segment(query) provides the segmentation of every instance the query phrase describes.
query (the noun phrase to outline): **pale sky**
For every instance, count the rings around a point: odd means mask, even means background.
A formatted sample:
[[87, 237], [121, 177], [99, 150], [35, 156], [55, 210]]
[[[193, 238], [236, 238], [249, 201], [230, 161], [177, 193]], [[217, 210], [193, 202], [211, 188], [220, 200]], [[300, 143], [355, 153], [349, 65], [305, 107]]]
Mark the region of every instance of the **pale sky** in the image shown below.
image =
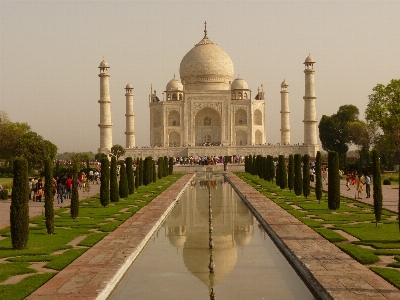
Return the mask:
[[208, 25], [208, 37], [226, 51], [233, 61], [235, 78], [239, 75], [246, 80], [255, 97], [257, 87], [263, 84], [266, 97], [266, 138], [268, 143], [280, 143], [280, 84], [285, 78], [289, 85], [291, 144], [303, 142], [304, 62], [309, 53], [314, 58], [317, 118], [335, 113], [342, 104], [355, 104], [359, 109], [362, 120], [373, 87], [378, 83], [387, 84], [392, 78], [400, 78], [400, 1], [187, 1], [10, 1], [0, 0], [0, 110], [6, 111], [13, 122], [27, 122], [33, 130], [58, 146], [58, 152], [73, 151], [92, 151], [96, 153], [99, 146], [99, 65], [103, 58], [109, 63], [111, 104], [113, 131], [113, 144], [125, 145], [125, 85], [130, 82], [134, 88], [136, 147], [149, 145], [149, 115], [148, 98], [151, 83], [160, 97], [170, 79], [175, 75], [179, 79], [179, 66], [182, 58], [204, 35], [204, 20]]

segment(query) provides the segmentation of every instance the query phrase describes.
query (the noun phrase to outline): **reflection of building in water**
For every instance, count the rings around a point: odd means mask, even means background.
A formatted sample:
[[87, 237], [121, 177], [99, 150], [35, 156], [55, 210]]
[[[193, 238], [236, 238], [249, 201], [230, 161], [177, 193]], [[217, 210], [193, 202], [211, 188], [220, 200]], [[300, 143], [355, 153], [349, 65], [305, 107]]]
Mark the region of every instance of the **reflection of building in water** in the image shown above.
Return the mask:
[[[208, 189], [204, 189], [199, 181], [189, 191], [185, 199], [181, 198], [176, 207], [168, 217], [165, 223], [166, 229], [171, 245], [178, 247], [183, 247], [183, 257], [185, 265], [189, 271], [193, 273], [197, 278], [207, 285], [210, 283], [208, 266], [210, 257], [209, 242], [209, 214]], [[232, 270], [236, 263], [237, 257], [237, 246], [244, 246], [249, 243], [253, 232], [253, 216], [228, 183], [223, 183], [222, 177], [219, 179], [213, 179], [218, 188], [211, 189], [212, 206], [213, 228], [212, 237], [213, 235], [214, 249], [213, 256], [215, 264], [214, 283], [216, 284]]]

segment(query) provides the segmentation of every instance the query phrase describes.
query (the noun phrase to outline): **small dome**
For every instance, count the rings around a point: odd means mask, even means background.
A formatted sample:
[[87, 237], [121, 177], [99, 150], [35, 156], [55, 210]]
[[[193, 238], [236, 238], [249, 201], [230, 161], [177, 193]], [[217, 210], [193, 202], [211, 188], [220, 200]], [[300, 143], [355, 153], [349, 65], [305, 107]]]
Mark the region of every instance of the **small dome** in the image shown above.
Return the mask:
[[243, 79], [239, 77], [235, 79], [232, 83], [231, 88], [232, 90], [239, 89], [244, 89], [248, 90], [249, 89], [248, 86], [247, 82]]
[[108, 63], [104, 60], [100, 63], [100, 68], [109, 68], [109, 67]]
[[284, 87], [288, 87], [289, 86], [287, 82], [286, 81], [285, 79], [281, 84], [282, 89]]
[[129, 82], [126, 86], [126, 89], [132, 89], [133, 87]]
[[315, 62], [311, 56], [309, 55], [306, 59], [304, 63], [304, 64], [315, 63]]
[[183, 90], [183, 86], [181, 82], [178, 79], [174, 78], [171, 80], [170, 80], [166, 87], [166, 91], [181, 91]]

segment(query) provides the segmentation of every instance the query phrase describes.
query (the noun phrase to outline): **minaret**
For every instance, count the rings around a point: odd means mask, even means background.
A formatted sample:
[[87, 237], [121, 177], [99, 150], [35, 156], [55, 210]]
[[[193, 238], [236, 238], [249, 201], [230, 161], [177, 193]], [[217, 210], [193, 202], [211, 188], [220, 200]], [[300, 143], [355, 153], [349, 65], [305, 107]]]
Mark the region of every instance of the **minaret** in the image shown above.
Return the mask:
[[314, 75], [315, 71], [313, 67], [314, 61], [310, 55], [309, 55], [304, 62], [305, 66], [305, 71], [304, 69], [305, 77], [305, 96], [303, 97], [304, 101], [304, 145], [317, 145], [317, 133], [316, 129], [317, 121], [316, 119], [315, 96]]
[[125, 135], [126, 133], [126, 148], [134, 148], [135, 146], [135, 140], [134, 123], [134, 119], [133, 96], [133, 89], [132, 84], [128, 83], [125, 88], [126, 92], [125, 96], [126, 96], [126, 130]]
[[108, 153], [111, 149], [112, 145], [112, 128], [113, 124], [111, 122], [111, 112], [110, 105], [111, 103], [109, 89], [109, 78], [110, 76], [108, 72], [109, 65], [104, 59], [100, 64], [99, 68], [101, 73], [98, 75], [100, 78], [100, 100], [97, 101], [100, 103], [100, 124], [97, 125], [100, 127], [100, 147], [98, 150], [99, 153], [103, 153], [108, 155]]
[[284, 80], [281, 84], [281, 112], [280, 110], [281, 116], [281, 145], [289, 145], [290, 143], [290, 123], [289, 118], [290, 114], [289, 107], [288, 96], [289, 92], [287, 88], [288, 88], [288, 83]]

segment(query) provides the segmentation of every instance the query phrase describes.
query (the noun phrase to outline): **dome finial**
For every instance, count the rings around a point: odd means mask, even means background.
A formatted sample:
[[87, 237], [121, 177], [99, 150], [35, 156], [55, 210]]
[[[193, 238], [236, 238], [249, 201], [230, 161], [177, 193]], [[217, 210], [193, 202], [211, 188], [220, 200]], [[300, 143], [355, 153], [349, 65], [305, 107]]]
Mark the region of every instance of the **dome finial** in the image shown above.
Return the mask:
[[205, 32], [204, 37], [205, 39], [207, 36], [207, 24], [205, 20], [204, 25], [205, 25], [204, 34]]

